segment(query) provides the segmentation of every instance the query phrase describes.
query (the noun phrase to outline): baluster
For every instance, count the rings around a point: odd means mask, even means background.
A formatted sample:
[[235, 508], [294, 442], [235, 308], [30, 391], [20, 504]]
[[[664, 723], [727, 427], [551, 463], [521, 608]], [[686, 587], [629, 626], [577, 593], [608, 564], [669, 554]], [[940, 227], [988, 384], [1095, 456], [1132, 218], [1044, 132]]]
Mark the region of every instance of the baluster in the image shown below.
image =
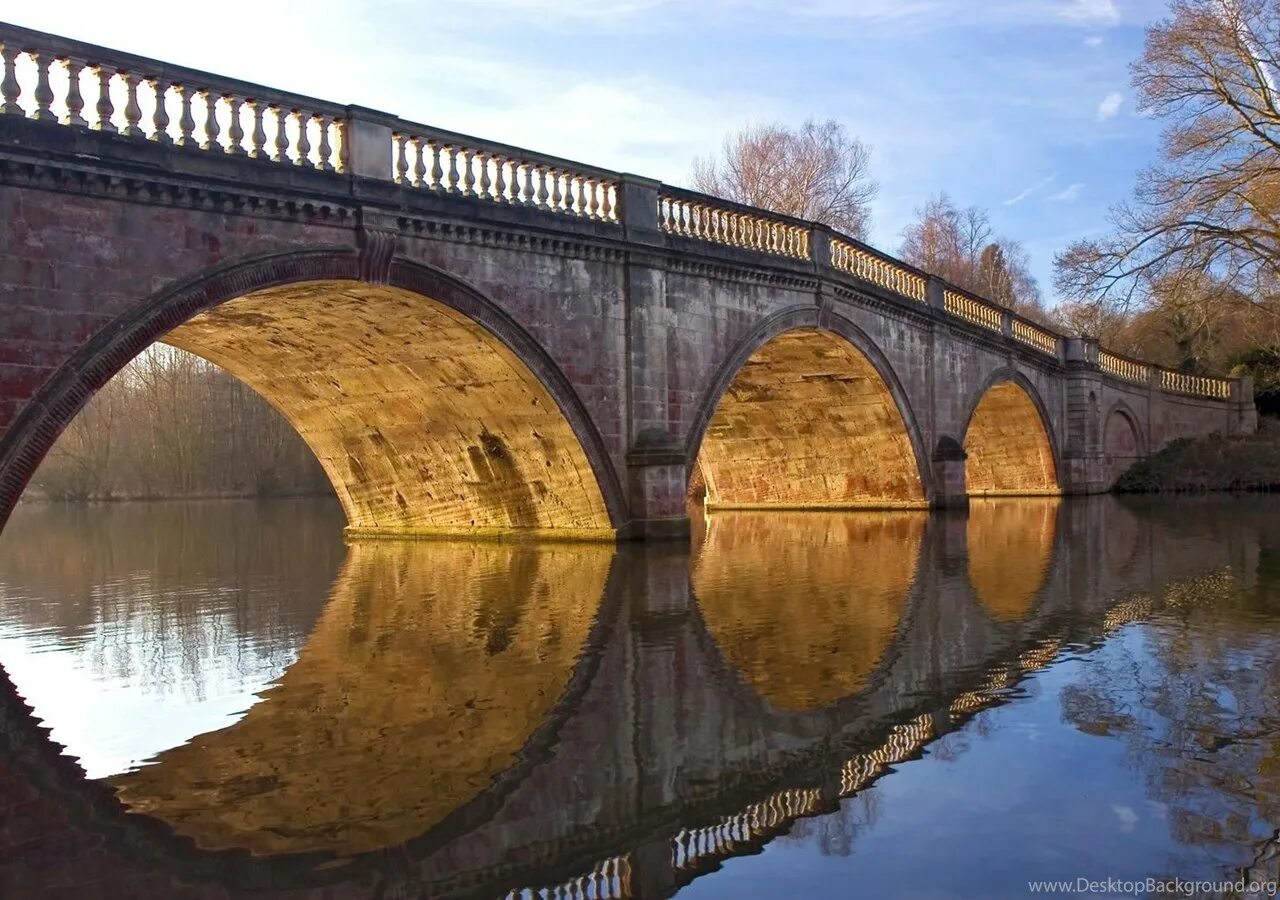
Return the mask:
[[139, 126], [141, 115], [141, 110], [138, 103], [137, 94], [137, 89], [140, 79], [138, 75], [127, 72], [123, 72], [127, 90], [127, 99], [124, 111], [126, 126], [123, 133], [127, 136], [134, 137], [145, 137], [145, 132]]
[[295, 165], [304, 168], [314, 168], [313, 164], [310, 158], [311, 147], [308, 132], [310, 122], [313, 117], [311, 113], [298, 109], [293, 109], [292, 114], [298, 129], [298, 139], [296, 149]]
[[602, 199], [601, 206], [601, 220], [611, 221], [613, 218], [611, 195], [613, 188], [611, 184], [607, 182], [601, 182]]
[[[600, 218], [599, 212], [600, 206], [598, 198], [598, 191], [605, 183], [589, 179], [587, 180], [589, 199], [589, 205], [588, 214], [590, 218], [595, 219]], [[692, 213], [691, 206], [688, 211]]]
[[538, 176], [538, 189], [536, 198], [538, 207], [542, 209], [546, 207], [549, 196], [546, 183], [546, 170], [541, 164], [534, 166]]
[[483, 151], [479, 151], [476, 157], [480, 172], [479, 187], [479, 196], [486, 199], [490, 199], [490, 192], [492, 183], [489, 172], [489, 165], [490, 155], [485, 154]]
[[217, 106], [220, 95], [211, 89], [205, 88], [200, 91], [206, 104], [205, 122], [203, 128], [204, 140], [201, 144], [201, 149], [208, 151], [223, 149], [218, 140], [220, 132], [220, 127], [217, 116]]
[[317, 168], [321, 171], [332, 172], [334, 168], [331, 162], [332, 148], [329, 135], [330, 125], [330, 119], [323, 115], [316, 115], [319, 131], [319, 142], [317, 150], [318, 158]]
[[396, 160], [394, 168], [393, 180], [399, 184], [404, 184], [407, 179], [409, 168], [407, 153], [407, 145], [408, 139], [405, 134], [395, 131], [392, 135], [396, 150]]
[[32, 116], [37, 121], [57, 121], [57, 115], [52, 111], [51, 106], [54, 96], [49, 79], [50, 53], [39, 52], [30, 54], [36, 63], [37, 69], [37, 81], [33, 95], [38, 107]]
[[508, 199], [506, 195], [506, 191], [507, 187], [504, 175], [506, 165], [506, 161], [500, 156], [494, 156], [495, 166], [494, 201], [500, 203], [507, 203]]
[[80, 74], [84, 64], [83, 61], [68, 57], [63, 60], [68, 78], [68, 87], [65, 101], [67, 109], [67, 114], [63, 121], [65, 125], [80, 127], [87, 127], [87, 121], [80, 115], [84, 105], [80, 87]]
[[522, 194], [522, 201], [524, 205], [529, 206], [534, 205], [535, 201], [536, 188], [534, 174], [534, 169], [532, 165], [528, 163], [523, 163], [523, 176], [524, 180]]
[[147, 80], [155, 95], [155, 106], [152, 119], [154, 131], [150, 139], [161, 144], [172, 144], [172, 139], [166, 131], [170, 122], [165, 103], [169, 83], [152, 75]]
[[16, 76], [16, 59], [19, 52], [18, 48], [8, 44], [0, 43], [0, 57], [3, 61], [3, 78], [0, 82], [0, 97], [3, 101], [0, 112], [7, 115], [25, 115], [24, 109], [17, 102], [21, 93], [21, 87]]
[[429, 141], [425, 144], [431, 148], [431, 189], [438, 192], [444, 179], [444, 169], [440, 168], [440, 143], [437, 141]]
[[95, 130], [105, 133], [112, 134], [117, 133], [117, 129], [111, 120], [114, 110], [110, 95], [110, 83], [114, 73], [113, 68], [99, 64], [94, 64], [93, 69], [98, 81], [98, 98], [95, 105], [96, 121], [91, 127]]
[[194, 146], [195, 141], [193, 136], [195, 127], [195, 123], [192, 110], [192, 98], [193, 90], [187, 85], [179, 84], [175, 86], [179, 94], [181, 109], [178, 125], [179, 131], [178, 145], [184, 147]]
[[228, 94], [223, 96], [228, 100], [230, 111], [230, 125], [228, 131], [229, 142], [226, 151], [232, 155], [245, 155], [246, 151], [243, 145], [244, 132], [241, 122], [241, 113], [242, 101], [234, 95]]
[[592, 203], [594, 207], [594, 194], [595, 184], [592, 180], [581, 177], [578, 178], [578, 199], [577, 206], [579, 215], [584, 217], [589, 216], [594, 218], [595, 211], [594, 208], [589, 209], [587, 198], [588, 193], [592, 196]]
[[463, 194], [467, 197], [473, 197], [477, 196], [475, 190], [476, 181], [473, 166], [473, 159], [474, 151], [468, 148], [464, 148], [462, 152], [463, 160]]
[[425, 187], [427, 172], [424, 155], [425, 145], [423, 138], [415, 136], [413, 140], [414, 146], [414, 175], [413, 186], [420, 188]]
[[247, 98], [246, 102], [249, 104], [253, 118], [253, 128], [251, 136], [252, 149], [249, 153], [250, 157], [256, 159], [265, 157], [266, 134], [263, 122], [263, 117], [265, 109], [265, 104], [257, 98]]
[[585, 214], [581, 199], [582, 176], [565, 171], [564, 198], [564, 210], [567, 214], [581, 217]]
[[269, 107], [276, 120], [276, 135], [274, 143], [275, 153], [272, 158], [277, 163], [289, 163], [288, 151], [290, 144], [286, 129], [287, 123], [287, 112], [278, 104], [273, 104]]
[[449, 160], [448, 181], [445, 189], [449, 193], [454, 193], [458, 191], [459, 179], [460, 178], [457, 166], [457, 150], [451, 144], [446, 144], [443, 149], [448, 152]]
[[560, 189], [561, 173], [553, 167], [548, 170], [552, 186], [550, 196], [550, 205], [552, 210], [559, 212], [564, 199]]
[[348, 122], [344, 119], [337, 116], [334, 120], [335, 132], [335, 139], [337, 143], [337, 161], [336, 170], [340, 173], [348, 173], [350, 166], [350, 149], [348, 135]]

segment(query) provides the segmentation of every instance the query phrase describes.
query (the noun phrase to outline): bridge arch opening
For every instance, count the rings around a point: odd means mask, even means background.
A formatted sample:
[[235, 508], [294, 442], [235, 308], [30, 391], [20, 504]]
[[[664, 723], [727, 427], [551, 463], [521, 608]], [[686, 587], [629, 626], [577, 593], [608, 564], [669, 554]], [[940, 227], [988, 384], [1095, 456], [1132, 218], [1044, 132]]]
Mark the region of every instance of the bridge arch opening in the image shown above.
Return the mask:
[[707, 425], [691, 475], [691, 489], [703, 484], [707, 508], [770, 509], [916, 508], [928, 505], [915, 445], [889, 383], [866, 353], [840, 334], [814, 327], [797, 327], [774, 336], [752, 352], [732, 378]]
[[[451, 534], [474, 536], [536, 536], [607, 539], [615, 535], [617, 498], [609, 505], [600, 469], [608, 464], [567, 381], [546, 378], [553, 367], [496, 333], [491, 322], [416, 289], [333, 278], [292, 282], [236, 294], [175, 313], [191, 300], [181, 297], [154, 310], [151, 322], [138, 326], [130, 352], [117, 354], [108, 373], [101, 352], [49, 392], [90, 394], [154, 340], [179, 348], [221, 367], [267, 400], [302, 437], [328, 476], [346, 515], [349, 533], [381, 536]], [[11, 455], [7, 465], [44, 457], [43, 435], [60, 432], [72, 419], [48, 421], [70, 406], [55, 396], [42, 404], [40, 395], [30, 404], [44, 411], [45, 421], [21, 430], [35, 448]]]
[[1060, 494], [1057, 466], [1047, 421], [1039, 405], [1028, 388], [1016, 380], [1002, 378], [986, 389], [970, 416], [964, 439], [966, 491], [972, 496], [1027, 496]]

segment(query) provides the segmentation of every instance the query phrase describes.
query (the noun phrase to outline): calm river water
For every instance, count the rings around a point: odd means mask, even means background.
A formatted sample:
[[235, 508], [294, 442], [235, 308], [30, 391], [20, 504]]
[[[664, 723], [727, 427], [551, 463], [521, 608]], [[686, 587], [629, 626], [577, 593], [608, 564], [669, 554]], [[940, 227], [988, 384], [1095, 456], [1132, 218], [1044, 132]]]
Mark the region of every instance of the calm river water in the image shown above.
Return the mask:
[[1280, 502], [1258, 497], [1124, 502], [1114, 499], [976, 501], [967, 515], [720, 513], [701, 518], [692, 546], [343, 541], [341, 511], [324, 500], [20, 507], [0, 541], [0, 773], [0, 897], [591, 897], [1023, 897], [1033, 881], [1117, 880], [1094, 895], [1131, 896], [1146, 878], [1221, 881], [1275, 879], [1280, 846]]

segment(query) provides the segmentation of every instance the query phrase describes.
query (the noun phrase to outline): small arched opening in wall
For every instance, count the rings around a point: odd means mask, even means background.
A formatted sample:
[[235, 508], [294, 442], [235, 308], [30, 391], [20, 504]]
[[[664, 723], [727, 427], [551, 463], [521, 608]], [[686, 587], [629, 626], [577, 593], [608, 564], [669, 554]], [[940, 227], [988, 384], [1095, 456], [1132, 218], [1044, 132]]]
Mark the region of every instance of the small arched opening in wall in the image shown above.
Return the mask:
[[1112, 485], [1127, 469], [1144, 456], [1144, 441], [1135, 415], [1124, 403], [1118, 403], [1112, 407], [1107, 416], [1103, 428], [1103, 449], [1107, 460], [1108, 472], [1108, 486]]
[[345, 248], [264, 258], [229, 267], [153, 298], [98, 334], [42, 387], [11, 425], [0, 447], [0, 499], [6, 516], [41, 461], [81, 407], [124, 366], [158, 340], [220, 366], [267, 400], [301, 436], [329, 477], [353, 533], [381, 536], [444, 534], [612, 538], [623, 517], [621, 495], [599, 437], [569, 383], [534, 341], [487, 300], [444, 274], [396, 259], [391, 265], [387, 284], [362, 282], [355, 253]]
[[964, 440], [966, 490], [972, 496], [1027, 496], [1059, 494], [1058, 467], [1047, 416], [1034, 388], [1014, 373], [998, 373], [983, 392], [969, 417]]
[[781, 314], [760, 328], [727, 365], [705, 404], [697, 456], [690, 473], [690, 489], [704, 496], [708, 509], [826, 509], [926, 507], [929, 493], [920, 466], [920, 439], [900, 388], [879, 352], [852, 324], [836, 317], [819, 328], [813, 309]]

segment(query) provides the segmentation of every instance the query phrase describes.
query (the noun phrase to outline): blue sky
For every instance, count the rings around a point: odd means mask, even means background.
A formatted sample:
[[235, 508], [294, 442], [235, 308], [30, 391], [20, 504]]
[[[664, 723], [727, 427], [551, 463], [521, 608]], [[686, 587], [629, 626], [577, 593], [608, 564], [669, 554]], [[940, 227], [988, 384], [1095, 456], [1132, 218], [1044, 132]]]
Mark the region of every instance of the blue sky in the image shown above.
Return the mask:
[[799, 122], [808, 116], [836, 118], [873, 147], [872, 171], [881, 186], [872, 221], [872, 243], [893, 253], [916, 206], [943, 189], [960, 204], [988, 207], [998, 233], [1023, 240], [1048, 298], [1052, 255], [1070, 240], [1104, 229], [1107, 206], [1128, 195], [1136, 172], [1155, 158], [1160, 125], [1135, 113], [1127, 66], [1141, 51], [1144, 25], [1166, 13], [1163, 0], [714, 0], [692, 3], [657, 0], [469, 0], [366, 3], [326, 0], [305, 3], [229, 0], [194, 8], [147, 2], [118, 5], [64, 0], [4, 12], [16, 23], [332, 100], [370, 106], [411, 119], [686, 185], [693, 156], [715, 152], [725, 133], [751, 121]]

